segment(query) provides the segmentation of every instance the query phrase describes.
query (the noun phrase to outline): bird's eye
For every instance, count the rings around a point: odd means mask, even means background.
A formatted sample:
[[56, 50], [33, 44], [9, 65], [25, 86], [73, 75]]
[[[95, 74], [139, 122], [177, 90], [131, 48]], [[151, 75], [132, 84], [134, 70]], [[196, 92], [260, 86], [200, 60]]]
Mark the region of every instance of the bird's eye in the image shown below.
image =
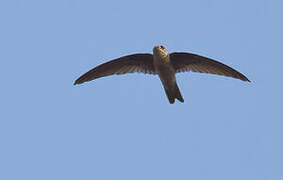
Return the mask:
[[162, 46], [159, 46], [163, 49], [166, 49]]

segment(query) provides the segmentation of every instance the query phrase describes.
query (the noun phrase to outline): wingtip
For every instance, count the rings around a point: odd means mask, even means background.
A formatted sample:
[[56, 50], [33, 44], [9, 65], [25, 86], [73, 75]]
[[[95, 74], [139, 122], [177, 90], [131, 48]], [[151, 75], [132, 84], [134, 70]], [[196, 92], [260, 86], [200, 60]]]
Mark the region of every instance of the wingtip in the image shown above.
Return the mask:
[[74, 85], [78, 85], [83, 83], [87, 81], [81, 77], [78, 78], [78, 80], [77, 78], [73, 84]]
[[242, 80], [250, 83], [251, 81], [246, 77], [245, 76], [243, 80], [242, 78]]
[[238, 77], [234, 77], [237, 78], [243, 81], [250, 82], [251, 82], [246, 76], [240, 73]]
[[79, 83], [77, 79], [73, 84], [73, 85], [77, 85], [81, 83], [80, 82]]

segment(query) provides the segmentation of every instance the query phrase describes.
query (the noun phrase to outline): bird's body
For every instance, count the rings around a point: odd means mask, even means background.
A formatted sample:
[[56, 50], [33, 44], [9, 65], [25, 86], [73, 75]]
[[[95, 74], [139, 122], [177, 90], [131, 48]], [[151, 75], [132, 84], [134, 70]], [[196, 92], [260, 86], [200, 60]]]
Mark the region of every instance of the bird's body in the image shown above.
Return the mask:
[[176, 81], [175, 70], [170, 60], [170, 56], [166, 49], [162, 46], [155, 46], [153, 50], [153, 61], [154, 67], [162, 83], [167, 96], [170, 103], [174, 103], [175, 99], [176, 98], [180, 100], [182, 102], [184, 102], [183, 98], [180, 92]]
[[245, 81], [249, 81], [244, 75], [230, 67], [217, 61], [201, 56], [194, 54], [189, 53], [177, 52], [169, 54], [166, 49], [162, 46], [155, 46], [153, 49], [153, 54], [135, 54], [126, 56], [107, 62], [96, 67], [84, 74], [76, 80], [74, 84], [80, 84], [98, 78], [115, 74], [121, 74], [137, 72], [141, 72], [149, 74], [157, 74], [162, 82], [163, 86], [169, 101], [172, 105], [177, 98], [180, 102], [184, 102], [184, 100], [177, 85], [175, 73], [189, 71], [222, 75], [231, 77], [239, 79]]

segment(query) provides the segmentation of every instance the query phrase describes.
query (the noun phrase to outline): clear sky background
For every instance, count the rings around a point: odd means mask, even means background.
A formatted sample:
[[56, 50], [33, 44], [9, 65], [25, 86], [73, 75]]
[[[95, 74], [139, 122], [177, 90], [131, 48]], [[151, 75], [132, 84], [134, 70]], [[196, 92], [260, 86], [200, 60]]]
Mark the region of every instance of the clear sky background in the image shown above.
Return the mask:
[[[57, 180], [67, 179], [110, 180], [173, 180], [205, 180], [209, 179], [226, 180], [283, 180], [282, 108], [283, 24], [283, 0], [212, 0], [156, 1], [148, 0], [138, 1], [128, 0], [98, 1], [66, 0], [0, 0], [0, 78], [1, 82], [0, 105], [0, 179]], [[97, 65], [117, 57], [133, 53], [142, 52], [151, 53], [154, 45], [163, 44], [169, 52], [180, 51], [192, 52], [218, 60], [238, 70], [249, 78], [253, 83], [249, 83], [226, 77], [195, 73], [178, 73], [177, 78], [185, 103], [169, 104], [158, 76], [134, 74], [107, 77], [77, 86], [73, 86], [73, 81], [82, 74]]]

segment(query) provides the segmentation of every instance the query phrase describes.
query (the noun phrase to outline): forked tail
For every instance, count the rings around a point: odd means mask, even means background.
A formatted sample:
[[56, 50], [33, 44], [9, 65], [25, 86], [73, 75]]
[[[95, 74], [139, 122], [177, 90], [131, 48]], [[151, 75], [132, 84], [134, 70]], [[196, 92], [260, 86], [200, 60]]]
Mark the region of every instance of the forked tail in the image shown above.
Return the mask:
[[165, 91], [167, 96], [170, 103], [171, 104], [172, 104], [176, 101], [174, 100], [177, 99], [181, 102], [184, 102], [184, 100], [178, 87], [177, 82], [174, 87], [170, 88], [165, 88]]

